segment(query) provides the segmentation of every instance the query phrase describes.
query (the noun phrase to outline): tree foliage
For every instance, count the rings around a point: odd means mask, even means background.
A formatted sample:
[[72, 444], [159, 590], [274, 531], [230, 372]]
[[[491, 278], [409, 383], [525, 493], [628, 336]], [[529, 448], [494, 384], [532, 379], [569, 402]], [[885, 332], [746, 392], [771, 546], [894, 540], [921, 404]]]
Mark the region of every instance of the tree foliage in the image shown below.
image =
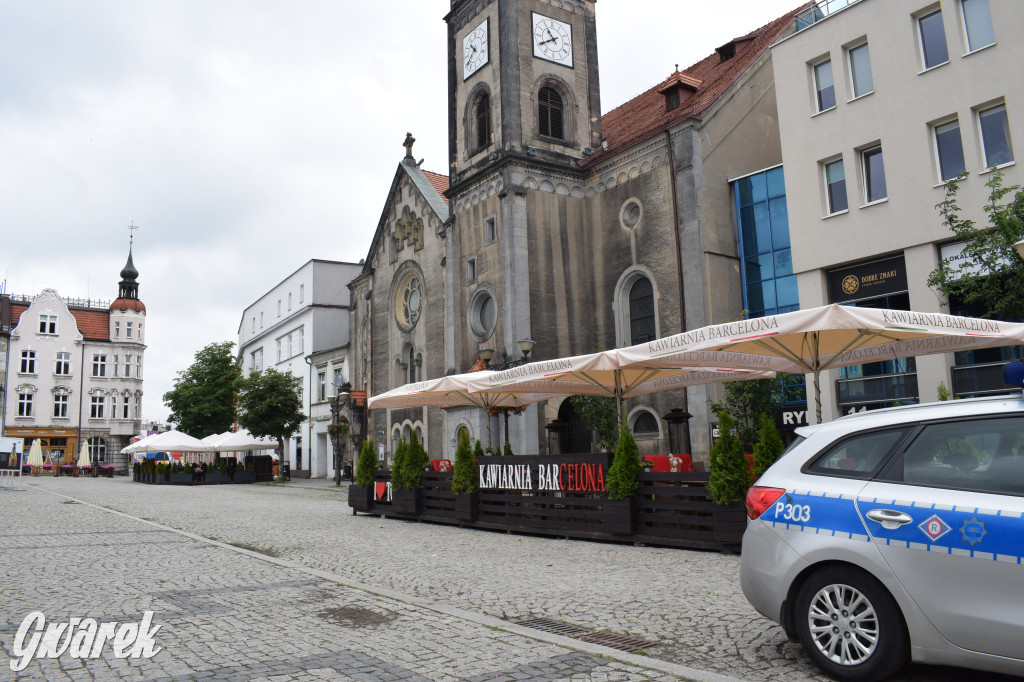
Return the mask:
[[762, 414], [760, 418], [759, 438], [753, 448], [754, 460], [754, 480], [758, 479], [775, 462], [786, 448], [778, 432], [773, 418], [767, 414]]
[[798, 397], [789, 394], [800, 384], [801, 376], [779, 373], [774, 378], [757, 380], [728, 382], [724, 384], [724, 397], [721, 403], [711, 402], [711, 410], [716, 413], [727, 411], [735, 420], [733, 424], [735, 436], [739, 439], [742, 451], [751, 452], [758, 439], [759, 419], [762, 414], [775, 415], [786, 402]]
[[473, 456], [467, 432], [462, 431], [456, 451], [452, 480], [452, 492], [456, 494], [477, 492], [479, 484], [479, 475], [478, 466]]
[[195, 354], [193, 363], [186, 369], [178, 372], [172, 389], [164, 394], [163, 399], [170, 412], [168, 419], [181, 431], [198, 439], [229, 430], [236, 420], [236, 393], [241, 373], [236, 364], [232, 350], [234, 342], [226, 341], [207, 345]]
[[642, 469], [637, 446], [630, 428], [624, 424], [620, 429], [619, 441], [606, 479], [606, 489], [609, 499], [628, 499], [635, 494], [639, 486], [638, 475]]
[[989, 199], [984, 208], [989, 224], [979, 227], [971, 220], [963, 217], [957, 199], [963, 175], [947, 184], [944, 200], [936, 206], [944, 223], [958, 240], [966, 243], [961, 257], [956, 264], [944, 261], [929, 274], [928, 283], [948, 299], [958, 301], [976, 310], [975, 316], [1008, 319], [1024, 319], [1024, 263], [1014, 249], [1014, 244], [1024, 239], [1024, 193], [1019, 186], [1003, 186], [1002, 174], [996, 170], [986, 184], [989, 189]]
[[418, 439], [417, 433], [413, 431], [408, 442], [402, 439], [396, 449], [392, 471], [392, 489], [413, 489], [422, 487], [422, 474], [424, 470], [430, 463], [429, 456]]
[[588, 427], [597, 433], [598, 447], [611, 447], [616, 441], [618, 422], [615, 399], [597, 396], [581, 395], [571, 395], [569, 399], [575, 412]]
[[374, 484], [375, 474], [377, 467], [377, 456], [375, 452], [374, 442], [371, 438], [363, 442], [361, 452], [357, 464], [354, 483], [359, 486], [368, 487]]
[[408, 483], [407, 465], [408, 453], [408, 442], [403, 438], [398, 441], [396, 446], [392, 461], [391, 474], [391, 484], [393, 490], [405, 489], [415, 487]]
[[723, 410], [718, 412], [720, 435], [710, 452], [710, 473], [707, 488], [712, 500], [718, 504], [723, 505], [744, 500], [751, 483], [750, 475], [740, 440], [733, 431], [734, 423], [728, 412]]
[[262, 372], [253, 372], [238, 382], [238, 423], [256, 437], [269, 437], [278, 440], [278, 455], [284, 460], [284, 441], [299, 429], [306, 416], [302, 411], [301, 388], [301, 379], [290, 374], [280, 372], [271, 367]]

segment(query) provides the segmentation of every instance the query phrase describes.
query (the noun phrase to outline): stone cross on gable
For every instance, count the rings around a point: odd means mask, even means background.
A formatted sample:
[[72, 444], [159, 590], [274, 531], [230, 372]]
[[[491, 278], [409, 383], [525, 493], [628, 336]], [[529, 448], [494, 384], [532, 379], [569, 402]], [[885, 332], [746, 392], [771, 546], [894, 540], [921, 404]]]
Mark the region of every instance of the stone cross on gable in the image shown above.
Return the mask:
[[406, 159], [413, 159], [412, 148], [416, 140], [412, 135], [411, 132], [407, 132], [407, 135], [403, 144], [406, 149]]

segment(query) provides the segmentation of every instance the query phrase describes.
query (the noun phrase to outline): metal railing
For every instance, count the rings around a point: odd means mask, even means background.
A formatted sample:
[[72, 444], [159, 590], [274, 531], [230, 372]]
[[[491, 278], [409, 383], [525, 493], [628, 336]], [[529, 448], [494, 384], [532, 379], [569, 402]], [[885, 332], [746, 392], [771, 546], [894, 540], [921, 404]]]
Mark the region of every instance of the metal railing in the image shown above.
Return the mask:
[[951, 368], [953, 396], [957, 398], [977, 397], [1007, 393], [1015, 393], [1020, 391], [1020, 387], [1009, 386], [1005, 382], [1003, 376], [1003, 368], [1007, 362], [992, 363], [957, 366]]
[[918, 385], [916, 372], [849, 379], [840, 379], [836, 382], [839, 407], [845, 407], [880, 402], [918, 402]]
[[[103, 300], [87, 298], [83, 298], [61, 297], [65, 304], [69, 306], [107, 310], [110, 306], [110, 300]], [[10, 297], [11, 302], [30, 304], [34, 301], [36, 295], [11, 294]]]
[[846, 7], [860, 1], [861, 0], [819, 0], [815, 6], [797, 15], [796, 20], [796, 31], [802, 30]]

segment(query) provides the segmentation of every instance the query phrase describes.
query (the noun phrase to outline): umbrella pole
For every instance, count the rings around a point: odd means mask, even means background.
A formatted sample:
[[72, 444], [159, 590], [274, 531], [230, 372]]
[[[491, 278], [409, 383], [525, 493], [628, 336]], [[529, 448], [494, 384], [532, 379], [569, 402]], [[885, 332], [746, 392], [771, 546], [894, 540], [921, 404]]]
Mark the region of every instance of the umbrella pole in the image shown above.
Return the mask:
[[820, 371], [815, 370], [813, 374], [813, 383], [815, 395], [816, 411], [816, 423], [822, 423], [822, 408], [821, 404], [819, 380]]

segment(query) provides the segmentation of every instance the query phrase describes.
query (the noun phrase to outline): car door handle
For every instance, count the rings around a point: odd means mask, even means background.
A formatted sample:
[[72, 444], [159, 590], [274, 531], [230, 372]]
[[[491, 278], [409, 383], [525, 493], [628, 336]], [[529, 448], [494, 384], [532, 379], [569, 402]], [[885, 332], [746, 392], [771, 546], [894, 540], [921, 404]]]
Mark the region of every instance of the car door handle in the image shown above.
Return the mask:
[[913, 518], [906, 514], [895, 510], [879, 509], [867, 511], [866, 515], [868, 519], [875, 521], [881, 524], [883, 528], [890, 530], [895, 530], [901, 526], [912, 522]]

